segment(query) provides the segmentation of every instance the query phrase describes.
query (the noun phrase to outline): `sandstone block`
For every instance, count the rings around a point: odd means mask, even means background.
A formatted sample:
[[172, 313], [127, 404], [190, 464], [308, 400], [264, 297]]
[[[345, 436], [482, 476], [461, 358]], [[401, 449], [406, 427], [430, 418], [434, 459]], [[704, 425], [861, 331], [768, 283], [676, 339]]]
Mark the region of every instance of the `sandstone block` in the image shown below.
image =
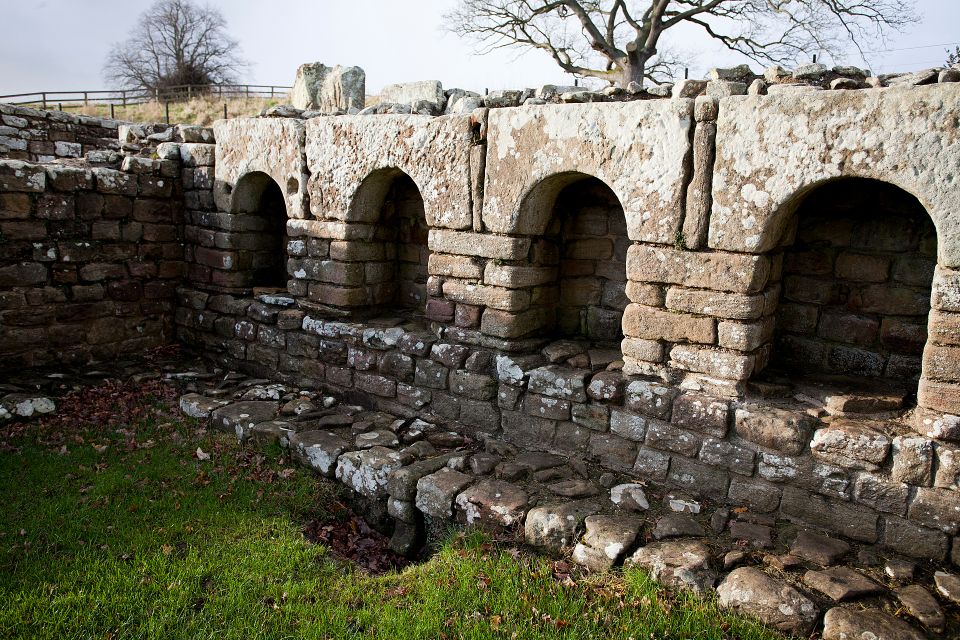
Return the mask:
[[528, 388], [530, 392], [550, 397], [570, 400], [576, 402], [583, 402], [587, 401], [586, 390], [586, 381], [589, 375], [589, 371], [561, 367], [554, 365], [540, 367], [529, 372], [529, 379]]
[[859, 469], [876, 470], [884, 462], [890, 449], [890, 441], [885, 435], [856, 423], [841, 421], [816, 431], [810, 444], [811, 451], [815, 457], [840, 466]]
[[530, 238], [515, 238], [485, 234], [437, 229], [431, 229], [428, 242], [429, 249], [434, 252], [508, 260], [522, 260], [526, 258], [530, 247]]
[[676, 345], [670, 349], [670, 365], [676, 368], [697, 373], [702, 373], [729, 380], [747, 380], [753, 372], [755, 363], [755, 356], [713, 348], [690, 345]]
[[789, 454], [799, 454], [806, 446], [815, 420], [808, 415], [797, 412], [758, 405], [744, 405], [735, 411], [735, 431], [740, 437], [766, 448]]
[[948, 489], [930, 488], [918, 488], [909, 508], [908, 514], [909, 519], [925, 526], [939, 529], [951, 535], [957, 534], [960, 529], [960, 492]]
[[731, 293], [722, 293], [707, 290], [689, 289], [674, 286], [667, 289], [665, 302], [668, 309], [683, 312], [737, 320], [752, 320], [760, 318], [764, 311], [765, 299], [764, 295], [751, 295]]
[[787, 517], [843, 534], [849, 538], [870, 543], [876, 542], [878, 537], [877, 528], [879, 516], [871, 510], [830, 500], [821, 496], [809, 493], [801, 489], [788, 486], [783, 489], [780, 511]]
[[686, 252], [664, 247], [635, 244], [628, 249], [627, 272], [629, 279], [644, 282], [660, 283], [738, 293], [758, 293], [766, 284], [770, 269], [770, 263], [768, 257], [742, 254]]
[[727, 402], [701, 394], [687, 393], [677, 397], [673, 404], [672, 423], [677, 426], [720, 438], [726, 435], [728, 427], [728, 415], [729, 407]]
[[455, 497], [474, 481], [472, 476], [448, 468], [444, 468], [436, 472], [422, 477], [417, 483], [417, 491], [414, 505], [425, 515], [440, 519], [450, 518], [453, 514], [452, 508]]
[[669, 342], [692, 342], [706, 344], [711, 344], [716, 340], [715, 321], [710, 318], [672, 312], [631, 303], [625, 310], [623, 317], [623, 331], [627, 336], [649, 340], [665, 340]]
[[752, 567], [743, 567], [732, 571], [717, 589], [720, 606], [724, 608], [730, 608], [740, 613], [758, 618], [764, 623], [775, 627], [780, 631], [791, 635], [806, 636], [814, 629], [819, 616], [819, 610], [811, 600], [789, 585]]

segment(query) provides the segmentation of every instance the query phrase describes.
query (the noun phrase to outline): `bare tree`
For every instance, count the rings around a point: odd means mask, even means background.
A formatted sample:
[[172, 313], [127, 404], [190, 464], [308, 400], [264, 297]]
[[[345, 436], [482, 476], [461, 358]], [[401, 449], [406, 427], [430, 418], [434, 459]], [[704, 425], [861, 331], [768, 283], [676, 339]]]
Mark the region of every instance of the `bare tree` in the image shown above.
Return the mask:
[[712, 39], [760, 64], [786, 64], [809, 58], [811, 54], [837, 54], [851, 43], [863, 57], [862, 45], [869, 41], [882, 41], [890, 29], [898, 30], [917, 20], [913, 10], [913, 0], [460, 0], [458, 6], [445, 16], [448, 30], [479, 41], [482, 52], [514, 46], [545, 50], [563, 70], [579, 76], [599, 78], [623, 86], [671, 71], [677, 61], [664, 56], [661, 39], [669, 29], [682, 25], [698, 29], [707, 40]]
[[197, 5], [188, 0], [157, 0], [140, 17], [128, 40], [114, 45], [106, 60], [104, 74], [107, 79], [122, 86], [159, 92], [178, 85], [202, 85], [233, 82], [246, 64], [238, 55], [239, 44], [229, 37], [225, 29], [226, 23], [221, 13], [215, 8]]
[[946, 66], [951, 66], [960, 63], [960, 46], [955, 46], [953, 50], [948, 49], [946, 50], [947, 56], [946, 63], [945, 61]]

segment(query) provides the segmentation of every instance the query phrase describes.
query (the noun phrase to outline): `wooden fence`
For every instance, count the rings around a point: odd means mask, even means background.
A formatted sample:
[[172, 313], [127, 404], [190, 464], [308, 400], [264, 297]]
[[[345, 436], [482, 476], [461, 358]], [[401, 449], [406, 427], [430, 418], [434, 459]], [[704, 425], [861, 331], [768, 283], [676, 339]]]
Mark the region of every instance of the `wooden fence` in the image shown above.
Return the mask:
[[35, 106], [44, 109], [52, 109], [67, 110], [93, 104], [108, 104], [112, 106], [126, 106], [152, 102], [179, 102], [202, 96], [220, 100], [243, 98], [275, 98], [285, 96], [292, 87], [273, 85], [183, 85], [154, 90], [131, 89], [127, 90], [50, 91], [44, 91], [4, 95], [0, 95], [0, 102], [16, 105]]

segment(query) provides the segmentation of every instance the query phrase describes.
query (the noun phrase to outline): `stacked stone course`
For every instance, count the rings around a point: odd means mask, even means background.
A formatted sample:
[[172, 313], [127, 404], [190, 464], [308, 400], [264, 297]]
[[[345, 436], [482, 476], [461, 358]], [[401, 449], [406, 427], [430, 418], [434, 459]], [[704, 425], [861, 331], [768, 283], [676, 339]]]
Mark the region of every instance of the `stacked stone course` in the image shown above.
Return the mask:
[[0, 104], [0, 157], [37, 162], [45, 162], [60, 158], [83, 158], [87, 152], [97, 150], [120, 150], [118, 131], [123, 121], [80, 115], [73, 115], [60, 111], [45, 111], [24, 107]]
[[170, 162], [128, 157], [118, 169], [106, 166], [40, 165], [14, 160], [0, 160], [0, 236], [4, 249], [0, 267], [0, 343], [6, 367], [42, 365], [60, 362], [80, 363], [111, 359], [121, 353], [134, 353], [169, 342], [173, 333], [174, 292], [183, 274], [179, 166]]

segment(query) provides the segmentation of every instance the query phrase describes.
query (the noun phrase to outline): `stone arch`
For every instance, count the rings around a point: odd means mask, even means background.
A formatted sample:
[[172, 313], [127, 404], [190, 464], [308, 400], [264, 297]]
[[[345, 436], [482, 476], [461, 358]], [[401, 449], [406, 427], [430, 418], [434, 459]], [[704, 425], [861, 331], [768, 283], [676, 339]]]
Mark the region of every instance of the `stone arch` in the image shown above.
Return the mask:
[[530, 261], [536, 270], [535, 280], [543, 283], [531, 293], [532, 304], [553, 307], [553, 316], [546, 318], [556, 336], [581, 338], [597, 342], [618, 343], [623, 338], [622, 314], [629, 301], [626, 295], [626, 256], [630, 241], [627, 235], [627, 224], [620, 199], [605, 182], [596, 177], [581, 172], [563, 172], [546, 178], [532, 188], [520, 206], [521, 215], [526, 217], [525, 226], [536, 233], [531, 248]]
[[781, 265], [780, 274], [779, 299], [772, 316], [762, 320], [760, 329], [772, 341], [771, 370], [844, 376], [861, 380], [885, 381], [912, 392], [921, 372], [928, 330], [932, 288], [937, 261], [938, 233], [929, 212], [915, 196], [891, 182], [859, 177], [846, 177], [820, 181], [802, 188], [770, 218], [771, 233], [778, 233], [769, 254]]
[[354, 240], [338, 243], [331, 247], [331, 257], [353, 263], [360, 262], [369, 306], [380, 309], [422, 313], [427, 299], [426, 286], [428, 274], [428, 227], [420, 188], [407, 173], [396, 167], [377, 169], [362, 180], [351, 201], [348, 222], [373, 226], [370, 233], [365, 234], [370, 240]]
[[238, 230], [231, 233], [227, 243], [238, 252], [238, 270], [247, 273], [249, 284], [254, 287], [285, 288], [287, 280], [287, 247], [288, 239], [286, 228], [288, 218], [285, 195], [279, 184], [267, 173], [254, 171], [240, 177], [236, 183], [231, 200], [231, 214], [245, 217], [245, 224], [237, 225]]

